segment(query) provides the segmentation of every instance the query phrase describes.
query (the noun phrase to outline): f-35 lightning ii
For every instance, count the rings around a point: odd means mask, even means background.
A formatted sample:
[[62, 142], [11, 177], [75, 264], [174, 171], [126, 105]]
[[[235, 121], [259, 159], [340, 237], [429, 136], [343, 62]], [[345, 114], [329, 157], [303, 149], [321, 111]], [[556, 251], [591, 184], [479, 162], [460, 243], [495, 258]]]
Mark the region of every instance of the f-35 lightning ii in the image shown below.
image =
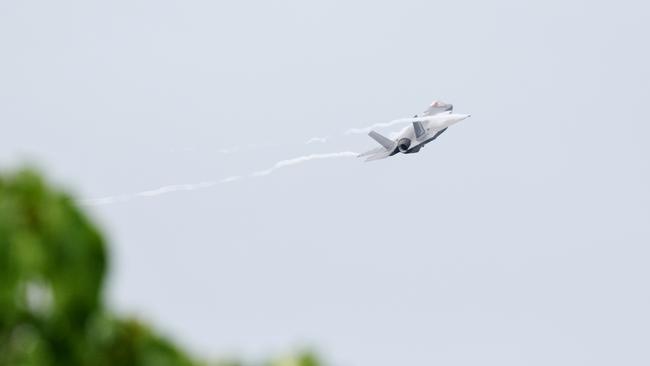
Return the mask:
[[452, 125], [470, 117], [470, 115], [462, 114], [454, 114], [452, 105], [437, 101], [434, 101], [429, 108], [420, 115], [417, 115], [412, 118], [403, 120], [403, 121], [412, 123], [399, 132], [395, 137], [391, 139], [382, 135], [375, 131], [370, 131], [369, 136], [379, 143], [381, 147], [362, 153], [357, 157], [367, 157], [366, 161], [382, 159], [392, 156], [398, 153], [408, 154], [417, 153], [427, 144], [433, 141], [448, 129]]

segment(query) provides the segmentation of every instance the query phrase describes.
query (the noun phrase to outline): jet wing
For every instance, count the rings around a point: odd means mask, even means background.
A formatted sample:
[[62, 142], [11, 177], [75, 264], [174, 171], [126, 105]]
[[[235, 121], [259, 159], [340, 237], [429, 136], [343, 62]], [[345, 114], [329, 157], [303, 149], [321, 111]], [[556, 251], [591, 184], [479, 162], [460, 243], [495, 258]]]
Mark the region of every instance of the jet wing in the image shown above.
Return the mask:
[[453, 106], [452, 104], [448, 104], [440, 101], [434, 101], [427, 110], [426, 110], [420, 115], [423, 116], [431, 116], [442, 113], [447, 112], [449, 112], [453, 110]]
[[368, 156], [367, 161], [382, 159], [386, 158], [394, 154], [396, 147], [397, 143], [394, 141], [380, 134], [375, 131], [371, 131], [368, 135], [372, 138], [382, 146], [358, 155], [358, 157], [363, 157]]

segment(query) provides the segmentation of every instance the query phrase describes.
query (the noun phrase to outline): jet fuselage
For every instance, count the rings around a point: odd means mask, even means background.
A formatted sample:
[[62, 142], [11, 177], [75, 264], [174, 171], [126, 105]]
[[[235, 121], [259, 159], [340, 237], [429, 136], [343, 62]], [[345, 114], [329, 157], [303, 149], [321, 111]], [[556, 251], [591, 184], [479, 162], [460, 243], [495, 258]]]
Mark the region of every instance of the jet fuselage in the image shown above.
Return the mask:
[[422, 147], [436, 138], [449, 127], [469, 117], [470, 115], [447, 113], [443, 113], [432, 116], [423, 117], [419, 120], [424, 128], [424, 133], [418, 137], [416, 130], [412, 124], [408, 126], [392, 137], [397, 143], [396, 150], [394, 153], [402, 152], [403, 153], [414, 153], [419, 151]]

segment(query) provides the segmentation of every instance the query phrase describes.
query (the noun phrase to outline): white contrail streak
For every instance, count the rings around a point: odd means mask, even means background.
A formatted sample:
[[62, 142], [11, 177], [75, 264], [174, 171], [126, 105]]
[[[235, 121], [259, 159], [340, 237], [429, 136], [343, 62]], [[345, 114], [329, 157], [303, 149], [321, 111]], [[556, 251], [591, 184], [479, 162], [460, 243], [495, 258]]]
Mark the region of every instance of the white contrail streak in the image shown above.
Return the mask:
[[[378, 123], [368, 126], [359, 128], [352, 128], [343, 132], [343, 135], [365, 134], [375, 129], [380, 129], [396, 125], [414, 122], [417, 121], [426, 121], [434, 117], [432, 116], [426, 117], [401, 118], [386, 122]], [[225, 155], [233, 154], [250, 150], [255, 150], [277, 146], [287, 145], [288, 144], [270, 145], [248, 144], [250, 145], [233, 146], [216, 150], [218, 152]], [[305, 145], [318, 144], [325, 144], [336, 138], [328, 137], [322, 137], [317, 136], [307, 139], [304, 143]], [[191, 147], [186, 147], [181, 149], [171, 149], [170, 152], [176, 152], [180, 151], [187, 152], [194, 152], [198, 149]]]
[[[216, 181], [208, 181], [197, 183], [187, 184], [169, 185], [154, 189], [131, 194], [126, 194], [90, 199], [81, 200], [81, 205], [97, 206], [125, 202], [140, 198], [149, 198], [174, 192], [185, 191], [191, 191], [210, 188], [222, 184], [238, 181], [244, 178], [243, 176], [232, 176]], [[270, 168], [266, 170], [255, 172], [249, 175], [252, 177], [259, 177], [269, 175], [278, 169], [303, 163], [312, 160], [336, 158], [349, 157], [356, 157], [358, 154], [354, 152], [337, 152], [339, 153], [314, 154], [286, 160], [279, 161]]]
[[[417, 121], [426, 121], [433, 117], [415, 117], [413, 118], [403, 118], [397, 119], [387, 122], [377, 123], [369, 126], [358, 128], [352, 128], [345, 131], [342, 135], [365, 134], [374, 129], [379, 129], [401, 124], [409, 123]], [[243, 146], [233, 146], [226, 148], [221, 148], [216, 151], [222, 154], [228, 155], [246, 151], [247, 150], [256, 150], [275, 146], [273, 145], [266, 145], [250, 144]], [[318, 144], [325, 144], [331, 141], [332, 137], [322, 137], [317, 136], [307, 139], [304, 143], [305, 145]], [[170, 152], [176, 152], [180, 151], [187, 152], [194, 152], [198, 149], [190, 147], [186, 147], [181, 149], [171, 149]], [[278, 147], [282, 145], [274, 145]]]
[[295, 165], [303, 163], [308, 161], [322, 159], [326, 159], [348, 157], [356, 157], [359, 153], [349, 152], [328, 153], [324, 154], [313, 154], [291, 159], [279, 161], [273, 166], [267, 170], [259, 171], [252, 173], [251, 176], [255, 177], [259, 177], [268, 175], [279, 169], [286, 167]]
[[211, 181], [189, 184], [184, 184], [164, 186], [156, 189], [130, 194], [125, 194], [92, 199], [86, 199], [81, 201], [81, 204], [86, 205], [93, 206], [110, 204], [130, 201], [134, 199], [144, 197], [144, 198], [157, 196], [169, 193], [181, 191], [190, 191], [209, 188], [219, 184], [224, 184], [236, 181], [244, 178], [240, 176], [232, 176], [216, 181]]
[[306, 141], [305, 144], [322, 143], [326, 143], [328, 139], [325, 137], [313, 137]]
[[[220, 184], [234, 182], [245, 178], [242, 176], [232, 176], [216, 181], [210, 181], [188, 184], [169, 185], [154, 189], [136, 193], [81, 200], [80, 203], [84, 205], [103, 205], [124, 202], [139, 198], [147, 198], [180, 191], [191, 191], [210, 188]], [[253, 172], [248, 177], [261, 177], [269, 175], [279, 169], [296, 165], [315, 160], [349, 157], [355, 157], [359, 154], [355, 152], [346, 151], [344, 152], [317, 154], [312, 154], [291, 159], [283, 160], [276, 163], [269, 169]], [[348, 129], [344, 134], [346, 135], [367, 133], [374, 129], [378, 129], [411, 122], [422, 121], [426, 121], [434, 117], [415, 117], [413, 118], [402, 118], [383, 123], [378, 123], [365, 127]], [[230, 154], [241, 151], [244, 149], [257, 149], [265, 146], [252, 144], [245, 147], [237, 146], [218, 150], [218, 152], [225, 154]], [[312, 137], [305, 142], [305, 144], [326, 143], [330, 140], [326, 137]], [[194, 148], [186, 148], [182, 151], [194, 151]]]
[[213, 186], [218, 182], [200, 182], [202, 183], [190, 184], [186, 184], [165, 186], [157, 189], [146, 191], [141, 192], [137, 194], [137, 196], [148, 197], [161, 195], [167, 193], [178, 191], [188, 191], [206, 188]]
[[349, 129], [344, 133], [345, 135], [356, 134], [364, 134], [368, 133], [372, 130], [377, 129], [388, 127], [405, 123], [407, 123], [427, 121], [433, 119], [434, 115], [429, 117], [423, 117], [405, 118], [397, 119], [387, 122], [381, 123], [377, 123], [366, 127], [360, 128], [355, 128]]
[[219, 181], [220, 184], [233, 182], [241, 179], [244, 177], [238, 176], [232, 176], [223, 179]]

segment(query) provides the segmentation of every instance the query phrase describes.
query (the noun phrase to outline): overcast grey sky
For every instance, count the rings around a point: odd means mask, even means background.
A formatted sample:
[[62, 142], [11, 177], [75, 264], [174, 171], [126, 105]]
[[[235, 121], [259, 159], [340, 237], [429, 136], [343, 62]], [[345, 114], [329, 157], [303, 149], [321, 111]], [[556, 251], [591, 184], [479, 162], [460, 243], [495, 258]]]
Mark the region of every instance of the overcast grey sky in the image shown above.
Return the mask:
[[[268, 176], [207, 188], [88, 208], [110, 237], [113, 262], [109, 286], [110, 302], [123, 313], [140, 315], [202, 355], [242, 354], [253, 358], [312, 344], [335, 365], [647, 365], [650, 361], [650, 291], [650, 160], [648, 108], [650, 93], [649, 7], [642, 1], [355, 1], [102, 1], [4, 1], [0, 1], [0, 162], [4, 168], [26, 161], [37, 162], [51, 177], [85, 198], [134, 193], [167, 185], [211, 181], [270, 168], [275, 162], [308, 154], [364, 150], [375, 146], [366, 136], [342, 136], [344, 130], [420, 113], [434, 98], [453, 103], [457, 112], [473, 114], [418, 154], [365, 164], [353, 158], [321, 160], [279, 170]], [[219, 150], [251, 145], [261, 146], [226, 155]], [[310, 137], [330, 137], [329, 143], [304, 144]]]

